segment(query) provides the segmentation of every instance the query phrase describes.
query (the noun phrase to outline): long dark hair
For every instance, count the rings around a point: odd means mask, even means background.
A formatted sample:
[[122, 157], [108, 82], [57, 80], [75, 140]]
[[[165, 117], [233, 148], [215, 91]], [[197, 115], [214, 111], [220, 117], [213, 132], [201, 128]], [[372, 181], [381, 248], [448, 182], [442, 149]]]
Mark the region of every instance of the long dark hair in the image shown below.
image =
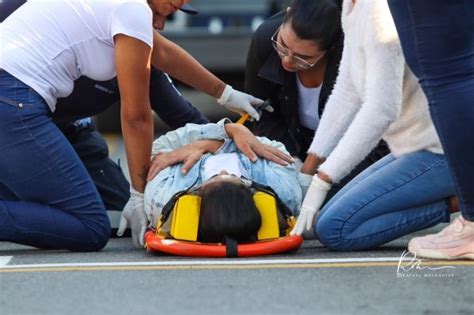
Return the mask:
[[341, 24], [341, 11], [340, 0], [295, 0], [290, 4], [290, 9], [284, 19], [284, 23], [290, 23], [293, 30], [300, 40], [315, 40], [322, 50], [327, 50], [332, 47], [342, 33]]
[[261, 225], [262, 220], [259, 212], [255, 205], [250, 189], [238, 184], [226, 181], [210, 184], [201, 190], [200, 194], [201, 198], [201, 205], [198, 237], [198, 241], [209, 243], [224, 243], [226, 236], [238, 242], [251, 242], [257, 240], [257, 233]]

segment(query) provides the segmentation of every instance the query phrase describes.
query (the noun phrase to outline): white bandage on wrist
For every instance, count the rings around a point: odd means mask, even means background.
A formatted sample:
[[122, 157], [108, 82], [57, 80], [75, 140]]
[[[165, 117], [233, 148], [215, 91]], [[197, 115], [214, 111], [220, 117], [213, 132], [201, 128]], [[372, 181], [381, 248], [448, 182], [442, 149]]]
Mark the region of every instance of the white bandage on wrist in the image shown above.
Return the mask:
[[228, 85], [227, 84], [221, 96], [217, 101], [220, 105], [225, 105], [228, 101], [230, 97], [233, 92], [234, 91], [232, 86]]

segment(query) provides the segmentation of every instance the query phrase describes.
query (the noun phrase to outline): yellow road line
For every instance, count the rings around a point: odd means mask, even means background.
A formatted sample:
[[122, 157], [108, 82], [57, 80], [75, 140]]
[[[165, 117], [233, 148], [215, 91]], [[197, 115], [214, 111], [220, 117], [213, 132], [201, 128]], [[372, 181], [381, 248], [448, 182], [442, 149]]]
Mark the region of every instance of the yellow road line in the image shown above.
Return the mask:
[[[298, 264], [277, 264], [233, 265], [203, 265], [153, 266], [84, 266], [32, 268], [10, 268], [0, 269], [0, 273], [24, 273], [47, 272], [89, 271], [139, 271], [172, 270], [241, 270], [264, 269], [308, 269], [331, 268], [350, 268], [373, 267], [397, 267], [399, 262], [360, 262], [358, 263], [320, 263]], [[455, 266], [474, 267], [474, 261], [423, 261], [419, 267], [440, 266]]]

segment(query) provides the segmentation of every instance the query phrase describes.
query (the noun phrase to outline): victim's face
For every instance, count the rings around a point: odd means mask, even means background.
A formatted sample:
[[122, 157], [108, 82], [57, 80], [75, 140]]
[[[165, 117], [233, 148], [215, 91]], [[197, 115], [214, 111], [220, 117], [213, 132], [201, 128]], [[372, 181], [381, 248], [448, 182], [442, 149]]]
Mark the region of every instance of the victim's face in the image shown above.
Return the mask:
[[234, 183], [238, 185], [242, 183], [242, 180], [238, 177], [234, 175], [230, 174], [227, 171], [223, 170], [216, 175], [212, 177], [203, 183], [201, 187], [206, 187], [210, 186], [224, 182], [229, 182]]

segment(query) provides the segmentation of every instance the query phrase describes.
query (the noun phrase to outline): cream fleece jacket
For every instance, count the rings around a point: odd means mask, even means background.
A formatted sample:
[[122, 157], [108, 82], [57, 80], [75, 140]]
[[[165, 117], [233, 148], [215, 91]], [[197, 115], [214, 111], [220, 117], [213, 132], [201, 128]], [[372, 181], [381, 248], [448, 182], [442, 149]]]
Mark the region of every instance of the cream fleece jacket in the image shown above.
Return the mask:
[[358, 0], [355, 6], [351, 0], [343, 0], [342, 25], [345, 36], [344, 50], [335, 86], [329, 99], [312, 143], [308, 151], [326, 159], [319, 169], [331, 177], [332, 181], [337, 182], [345, 176], [366, 157], [382, 138], [387, 142], [394, 156], [398, 157], [407, 153], [424, 150], [442, 154], [443, 150], [429, 113], [427, 100], [416, 78], [406, 65], [397, 32], [386, 0]]

